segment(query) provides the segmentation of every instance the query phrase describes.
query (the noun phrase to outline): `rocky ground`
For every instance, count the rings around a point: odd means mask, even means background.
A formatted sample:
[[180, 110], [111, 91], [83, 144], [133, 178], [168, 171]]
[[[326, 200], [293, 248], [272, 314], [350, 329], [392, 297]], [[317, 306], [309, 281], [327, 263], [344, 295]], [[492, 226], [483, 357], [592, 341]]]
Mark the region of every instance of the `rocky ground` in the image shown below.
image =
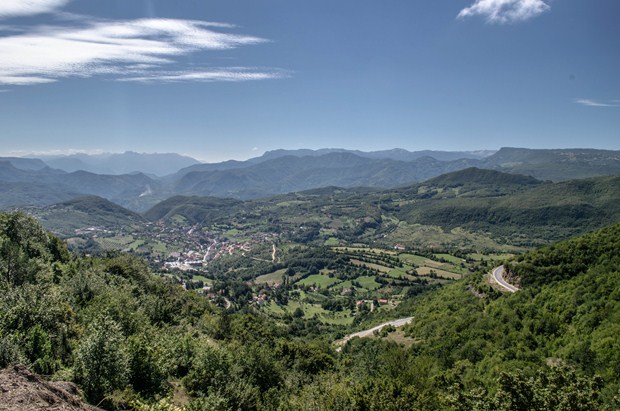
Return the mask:
[[68, 382], [51, 382], [29, 371], [26, 367], [19, 365], [14, 365], [0, 371], [0, 411], [33, 411], [37, 410], [54, 411], [100, 411], [100, 409], [87, 404], [81, 399], [76, 385]]

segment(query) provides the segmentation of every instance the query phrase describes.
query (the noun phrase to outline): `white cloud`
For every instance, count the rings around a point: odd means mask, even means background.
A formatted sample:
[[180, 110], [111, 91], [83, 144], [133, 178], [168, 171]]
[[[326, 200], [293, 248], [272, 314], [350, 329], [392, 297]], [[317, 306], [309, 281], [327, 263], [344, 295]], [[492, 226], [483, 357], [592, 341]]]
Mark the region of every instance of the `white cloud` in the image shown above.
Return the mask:
[[265, 80], [283, 78], [287, 76], [284, 72], [278, 70], [264, 71], [254, 70], [250, 68], [237, 68], [233, 69], [225, 68], [219, 68], [208, 70], [165, 73], [148, 72], [145, 76], [126, 77], [120, 80], [148, 83], [155, 82], [206, 82], [227, 81], [231, 82], [236, 81]]
[[0, 3], [0, 18], [4, 18], [18, 16], [32, 15], [52, 12], [68, 3], [71, 0], [2, 0]]
[[610, 102], [603, 102], [590, 99], [576, 99], [572, 102], [579, 104], [590, 107], [620, 107], [620, 101], [618, 100], [613, 100]]
[[509, 23], [527, 20], [541, 14], [550, 9], [550, 6], [542, 0], [476, 0], [474, 4], [469, 7], [462, 9], [456, 17], [463, 18], [480, 15], [486, 17], [487, 21], [493, 23]]
[[43, 26], [30, 31], [0, 37], [0, 85], [29, 85], [53, 82], [62, 78], [77, 77], [107, 76], [120, 80], [148, 82], [153, 81], [214, 81], [257, 80], [279, 77], [276, 73], [262, 70], [234, 69], [183, 69], [178, 59], [182, 56], [205, 50], [223, 50], [262, 43], [267, 40], [258, 37], [227, 33], [222, 30], [234, 27], [226, 24], [189, 20], [167, 19], [139, 19], [130, 21], [97, 21], [78, 27]]

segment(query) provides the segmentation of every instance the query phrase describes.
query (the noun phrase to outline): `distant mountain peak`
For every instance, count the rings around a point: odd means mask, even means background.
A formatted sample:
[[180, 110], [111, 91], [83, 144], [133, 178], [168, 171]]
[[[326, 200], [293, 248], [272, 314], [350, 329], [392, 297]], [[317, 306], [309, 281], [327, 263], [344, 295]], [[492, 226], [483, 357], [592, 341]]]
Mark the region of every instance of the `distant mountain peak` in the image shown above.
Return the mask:
[[62, 156], [42, 157], [41, 159], [53, 168], [56, 168], [68, 172], [72, 172], [81, 170], [99, 174], [119, 175], [138, 172], [151, 175], [162, 176], [172, 174], [183, 168], [200, 163], [199, 161], [193, 158], [174, 153], [140, 153], [133, 151], [126, 151], [122, 153], [86, 154], [75, 154]]

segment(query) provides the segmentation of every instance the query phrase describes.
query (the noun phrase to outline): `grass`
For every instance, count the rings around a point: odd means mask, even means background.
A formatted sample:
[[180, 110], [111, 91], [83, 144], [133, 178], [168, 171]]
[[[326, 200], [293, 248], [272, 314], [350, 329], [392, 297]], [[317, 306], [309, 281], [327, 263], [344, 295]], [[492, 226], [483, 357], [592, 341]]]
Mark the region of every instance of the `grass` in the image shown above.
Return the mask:
[[449, 254], [434, 254], [435, 258], [442, 259], [447, 261], [453, 264], [458, 265], [464, 261], [460, 258], [456, 257]]
[[486, 254], [475, 253], [471, 254], [468, 254], [468, 258], [469, 257], [476, 261], [482, 261], [483, 259], [488, 261], [491, 260], [496, 261], [500, 261], [514, 256], [514, 254], [507, 253], [501, 254]]
[[428, 260], [426, 257], [421, 256], [413, 254], [400, 254], [399, 257], [404, 263], [413, 264], [417, 266], [424, 266]]
[[129, 248], [133, 249], [131, 250], [136, 250], [145, 244], [145, 240], [136, 240], [129, 244]]
[[271, 273], [259, 276], [253, 281], [258, 284], [268, 284], [272, 285], [277, 283], [281, 283], [282, 279], [282, 276], [286, 273], [287, 269], [281, 269]]
[[307, 204], [308, 202], [309, 201], [295, 200], [289, 200], [287, 201], [283, 201], [276, 204], [276, 206], [282, 207], [297, 206], [303, 204]]
[[464, 274], [462, 275], [468, 274], [468, 271], [466, 267], [461, 267], [459, 263], [459, 265], [446, 264], [441, 265], [439, 268], [445, 271], [447, 271], [458, 274]]
[[334, 249], [339, 252], [348, 253], [361, 252], [365, 254], [376, 254], [378, 258], [381, 253], [388, 255], [394, 255], [398, 254], [394, 251], [385, 249], [364, 247], [335, 247]]
[[333, 237], [329, 237], [324, 243], [325, 246], [336, 246], [340, 243], [338, 239]]
[[[382, 338], [384, 340], [391, 341], [403, 346], [408, 347], [412, 346], [416, 341], [415, 339], [406, 336], [403, 330], [397, 329], [396, 331], [390, 332], [387, 336]], [[371, 338], [381, 338], [381, 337], [372, 336]]]
[[319, 316], [322, 322], [329, 324], [340, 325], [352, 325], [354, 318], [347, 310], [342, 312], [329, 312], [325, 314]]
[[415, 279], [415, 276], [414, 276], [407, 274], [407, 271], [411, 270], [413, 268], [409, 266], [405, 266], [403, 267], [398, 267], [388, 272], [387, 275], [393, 278], [398, 278], [402, 276], [404, 278], [411, 280]]
[[[281, 306], [272, 301], [263, 306], [264, 310], [273, 315], [280, 316], [288, 313], [292, 314], [297, 308], [301, 308], [303, 310], [305, 319], [309, 319], [317, 316], [322, 323], [337, 325], [349, 325], [353, 323], [354, 318], [349, 311], [335, 312], [331, 312], [324, 309], [319, 304], [306, 303], [295, 299], [290, 299], [287, 305]], [[304, 296], [299, 299], [310, 298], [304, 294]]]
[[315, 274], [307, 277], [297, 282], [297, 284], [307, 285], [311, 285], [316, 284], [317, 287], [322, 288], [328, 288], [334, 285], [339, 282], [340, 282], [338, 278], [334, 277], [330, 277], [325, 274]]
[[382, 241], [387, 245], [392, 245], [398, 243], [409, 246], [428, 248], [439, 248], [446, 249], [451, 247], [483, 249], [502, 251], [514, 251], [518, 247], [500, 244], [488, 236], [483, 234], [470, 232], [461, 228], [456, 228], [449, 231], [444, 231], [441, 227], [432, 225], [411, 224], [404, 221], [401, 221], [396, 229], [388, 234]]
[[369, 290], [375, 290], [381, 287], [381, 284], [377, 283], [374, 276], [361, 276], [357, 278], [357, 280], [363, 288], [365, 288]]
[[435, 272], [437, 276], [441, 278], [454, 279], [460, 279], [461, 275], [440, 269], [428, 267], [421, 267], [417, 269], [416, 270], [418, 274], [423, 276], [427, 276], [431, 274], [431, 270]]
[[[354, 287], [351, 280], [346, 280], [348, 281], [345, 281], [338, 283], [331, 287], [333, 289], [341, 289]], [[363, 288], [357, 288], [356, 286], [357, 291], [360, 292], [365, 292], [369, 290], [367, 290]]]
[[195, 281], [204, 281], [202, 282], [206, 285], [208, 285], [212, 284], [212, 282], [213, 280], [207, 278], [207, 277], [200, 275], [193, 275], [192, 280]]
[[374, 263], [369, 263], [354, 259], [351, 259], [351, 263], [354, 265], [359, 266], [365, 266], [369, 268], [374, 269], [380, 272], [387, 273], [393, 270], [389, 267], [388, 267]]
[[247, 234], [242, 231], [241, 231], [236, 228], [232, 228], [224, 232], [224, 236], [230, 240], [235, 241], [247, 241], [248, 239], [245, 235]]
[[116, 250], [126, 248], [132, 243], [134, 242], [134, 238], [131, 236], [114, 236], [116, 237], [97, 238], [96, 241], [104, 250]]

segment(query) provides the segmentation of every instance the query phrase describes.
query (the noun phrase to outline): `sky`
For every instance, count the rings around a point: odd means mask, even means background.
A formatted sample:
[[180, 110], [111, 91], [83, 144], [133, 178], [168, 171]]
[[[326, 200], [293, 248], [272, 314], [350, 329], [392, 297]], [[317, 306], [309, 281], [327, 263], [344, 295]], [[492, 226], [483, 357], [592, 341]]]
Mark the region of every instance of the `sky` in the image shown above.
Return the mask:
[[620, 1], [612, 0], [218, 0], [0, 0], [0, 155], [121, 152], [178, 152], [207, 162], [249, 158], [277, 148], [344, 148], [368, 151], [396, 148], [459, 151], [508, 147], [549, 148], [585, 147], [620, 150]]

